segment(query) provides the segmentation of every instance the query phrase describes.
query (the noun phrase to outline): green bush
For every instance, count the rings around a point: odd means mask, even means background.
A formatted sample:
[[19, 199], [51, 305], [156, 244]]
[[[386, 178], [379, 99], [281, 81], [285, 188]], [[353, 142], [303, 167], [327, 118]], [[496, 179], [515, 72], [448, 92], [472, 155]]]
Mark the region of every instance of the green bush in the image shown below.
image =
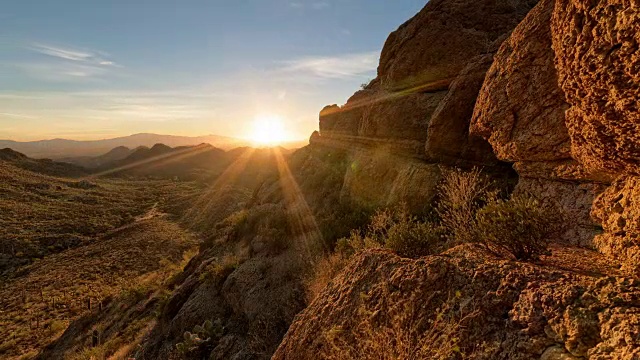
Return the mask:
[[540, 255], [547, 254], [549, 242], [561, 232], [562, 216], [558, 208], [552, 205], [544, 205], [534, 198], [523, 196], [515, 197], [508, 201], [499, 201], [489, 204], [478, 211], [474, 230], [479, 241], [490, 247], [510, 254], [518, 260], [530, 260], [537, 259]]
[[392, 250], [401, 256], [414, 258], [431, 254], [440, 246], [441, 231], [439, 226], [431, 222], [422, 221], [409, 213], [405, 206], [399, 206], [395, 208], [380, 210], [371, 218], [371, 222], [364, 232], [353, 231], [350, 236], [339, 240], [336, 246], [336, 250], [349, 256], [358, 251], [367, 248], [384, 247]]
[[437, 213], [440, 218], [440, 223], [450, 246], [462, 243], [474, 242], [483, 244], [492, 251], [503, 254], [509, 254], [519, 260], [532, 260], [547, 252], [548, 244], [559, 233], [563, 215], [558, 206], [541, 203], [532, 197], [524, 195], [507, 200], [500, 199], [498, 186], [478, 169], [467, 171], [457, 170], [443, 170], [443, 180], [439, 187]]

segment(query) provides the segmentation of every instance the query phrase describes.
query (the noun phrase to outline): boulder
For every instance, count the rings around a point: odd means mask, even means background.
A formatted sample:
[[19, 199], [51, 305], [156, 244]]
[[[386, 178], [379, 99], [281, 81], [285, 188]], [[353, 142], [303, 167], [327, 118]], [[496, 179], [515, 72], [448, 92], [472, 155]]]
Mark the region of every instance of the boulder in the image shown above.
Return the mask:
[[617, 174], [621, 173], [640, 174], [640, 54], [640, 5], [637, 0], [606, 0], [598, 1], [576, 0], [557, 0], [552, 23], [553, 45], [560, 84], [570, 105], [566, 121], [570, 136], [573, 156], [589, 169], [602, 170]]
[[503, 42], [487, 75], [477, 100], [470, 130], [472, 134], [483, 136], [490, 142], [498, 158], [504, 161], [551, 161], [571, 158], [569, 134], [565, 124], [565, 111], [569, 107], [558, 84], [557, 75], [554, 65], [554, 53], [551, 47], [551, 34], [550, 23], [554, 6], [554, 0], [542, 0], [515, 29], [508, 40]]
[[[415, 260], [403, 259], [385, 250], [370, 250], [356, 256], [307, 308], [297, 316], [274, 356], [273, 360], [333, 358], [408, 358], [539, 359], [544, 354], [547, 359], [599, 358], [616, 359], [631, 359], [639, 355], [640, 343], [636, 333], [640, 317], [635, 308], [640, 297], [640, 282], [619, 277], [604, 277], [600, 274], [579, 274], [569, 269], [541, 267], [523, 263], [496, 260], [476, 248], [466, 245], [452, 249], [443, 256], [430, 256]], [[597, 255], [592, 253], [585, 258], [581, 261], [596, 261]]]

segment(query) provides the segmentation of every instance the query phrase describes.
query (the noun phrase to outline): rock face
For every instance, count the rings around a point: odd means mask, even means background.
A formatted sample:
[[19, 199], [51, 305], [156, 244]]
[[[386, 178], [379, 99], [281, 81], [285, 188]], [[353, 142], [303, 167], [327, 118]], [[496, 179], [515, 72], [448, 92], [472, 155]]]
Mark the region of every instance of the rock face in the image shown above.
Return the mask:
[[436, 187], [441, 178], [440, 170], [438, 165], [425, 163], [409, 159], [404, 159], [379, 150], [375, 152], [361, 151], [350, 156], [350, 164], [345, 175], [344, 182], [341, 192], [342, 201], [354, 203], [359, 207], [371, 209], [388, 206], [395, 204], [404, 203], [414, 212], [419, 213], [425, 210], [435, 197]]
[[[486, 78], [475, 108], [470, 132], [487, 138], [499, 159], [514, 162], [521, 179], [516, 191], [529, 193], [561, 204], [570, 220], [565, 240], [570, 243], [593, 246], [592, 238], [597, 234], [594, 221], [589, 220], [591, 204], [613, 178], [612, 167], [597, 166], [594, 159], [584, 159], [585, 150], [583, 138], [575, 135], [590, 126], [586, 121], [580, 131], [575, 115], [584, 107], [583, 90], [578, 90], [578, 86], [589, 87], [589, 76], [598, 76], [603, 82], [600, 86], [612, 89], [608, 84], [613, 82], [626, 83], [623, 80], [602, 80], [605, 73], [611, 72], [613, 78], [622, 71], [604, 63], [597, 65], [599, 69], [609, 68], [596, 73], [584, 66], [583, 72], [575, 68], [584, 58], [576, 52], [589, 48], [590, 41], [572, 39], [591, 32], [591, 28], [575, 30], [577, 18], [564, 14], [568, 11], [576, 13], [575, 7], [586, 10], [576, 2], [544, 0], [533, 9], [502, 45]], [[626, 93], [626, 97], [637, 99], [639, 94]], [[628, 135], [626, 141], [633, 144], [635, 135]], [[611, 146], [607, 152], [617, 154], [616, 146]], [[629, 125], [624, 125], [625, 129], [616, 130], [622, 134], [629, 130]], [[626, 124], [638, 124], [637, 120], [627, 119]], [[613, 130], [606, 133], [617, 133]]]
[[[508, 34], [537, 2], [537, 0], [483, 0], [479, 1], [459, 0], [432, 0], [415, 16], [388, 37], [383, 49], [376, 79], [352, 96], [344, 106], [330, 105], [320, 112], [320, 131], [311, 142], [355, 152], [365, 166], [364, 172], [349, 171], [345, 176], [344, 198], [353, 198], [366, 204], [389, 205], [389, 199], [400, 200], [413, 197], [414, 202], [428, 202], [432, 197], [439, 174], [438, 168], [424, 163], [460, 166], [479, 166], [493, 168], [503, 165], [496, 158], [486, 140], [478, 136], [469, 137], [469, 125], [475, 102], [487, 71], [492, 62], [492, 55]], [[386, 174], [378, 170], [384, 163], [377, 162], [381, 151], [399, 159]], [[420, 189], [420, 196], [398, 195], [398, 188], [408, 194], [408, 189]], [[397, 189], [395, 194], [388, 192], [376, 196], [372, 191]], [[366, 185], [365, 176], [378, 183]]]
[[[484, 75], [491, 62], [490, 54], [505, 37], [537, 2], [532, 0], [497, 1], [493, 0], [472, 1], [466, 0], [435, 0], [429, 2], [422, 11], [390, 35], [383, 48], [377, 77], [366, 88], [353, 95], [344, 106], [330, 105], [320, 113], [320, 135], [335, 140], [370, 148], [400, 141], [405, 142], [404, 146], [396, 146], [392, 149], [396, 154], [425, 159], [451, 158], [468, 155], [473, 160], [495, 166], [495, 158], [482, 139], [468, 140], [468, 125], [473, 106]], [[462, 138], [462, 144], [458, 150], [443, 149], [440, 139]], [[428, 137], [435, 138], [433, 144], [428, 146], [429, 158], [425, 154], [424, 147]], [[431, 128], [432, 116], [436, 119]], [[449, 109], [455, 109], [455, 113], [449, 113]]]
[[570, 105], [566, 118], [566, 122], [571, 139], [572, 154], [588, 171], [611, 174], [619, 179], [596, 200], [592, 211], [593, 217], [602, 224], [605, 233], [595, 238], [595, 244], [600, 251], [621, 262], [624, 268], [640, 273], [639, 256], [639, 244], [640, 224], [637, 220], [639, 215], [637, 202], [640, 168], [640, 57], [640, 4], [635, 1], [620, 1], [612, 0], [596, 2], [563, 0], [557, 0], [552, 23], [553, 45], [560, 84]]
[[571, 107], [567, 113], [567, 125], [571, 136], [573, 155], [587, 168], [615, 173], [627, 173], [640, 174], [640, 59], [640, 4], [633, 0], [611, 0], [594, 2], [581, 0], [557, 0], [552, 25], [553, 33], [553, 46], [556, 56], [556, 67], [559, 73], [559, 82]]
[[[640, 281], [581, 275], [571, 270], [555, 270], [535, 265], [493, 260], [469, 247], [454, 248], [447, 256], [431, 256], [416, 260], [402, 259], [385, 251], [369, 251], [355, 258], [308, 308], [297, 316], [273, 360], [332, 358], [375, 358], [387, 354], [394, 354], [401, 358], [456, 358], [493, 359], [528, 359], [618, 358], [632, 359], [640, 355], [640, 344], [637, 334], [640, 316], [634, 308], [640, 299]], [[395, 343], [394, 339], [402, 339], [402, 343]]]
[[493, 62], [493, 57], [489, 55], [480, 55], [474, 59], [462, 70], [457, 78], [452, 83], [447, 94], [442, 100], [432, 116], [429, 124], [425, 150], [427, 158], [434, 161], [456, 165], [460, 163], [469, 162], [484, 165], [497, 164], [498, 162], [489, 145], [485, 140], [478, 136], [469, 136], [470, 121], [473, 114], [476, 99], [485, 78], [485, 74]]
[[380, 84], [384, 89], [394, 90], [421, 87], [441, 81], [443, 90], [456, 78], [459, 72], [466, 67], [469, 59], [478, 54], [487, 53], [492, 43], [502, 35], [512, 30], [537, 1], [506, 1], [484, 0], [470, 2], [466, 0], [433, 0], [428, 3], [422, 11], [389, 36], [382, 51], [378, 73]]
[[565, 123], [565, 112], [567, 108], [562, 91], [558, 86], [557, 75], [554, 66], [554, 53], [551, 47], [551, 38], [550, 23], [554, 4], [554, 0], [542, 0], [513, 32], [508, 40], [503, 43], [495, 57], [493, 65], [487, 74], [483, 87], [476, 104], [471, 133], [483, 136], [488, 139], [499, 159], [512, 162], [523, 161], [553, 161], [571, 158], [569, 135]]
[[595, 243], [599, 251], [622, 263], [624, 269], [635, 272], [640, 277], [640, 177], [622, 178], [617, 181], [600, 196], [594, 204], [592, 214], [603, 226], [605, 233], [596, 237]]

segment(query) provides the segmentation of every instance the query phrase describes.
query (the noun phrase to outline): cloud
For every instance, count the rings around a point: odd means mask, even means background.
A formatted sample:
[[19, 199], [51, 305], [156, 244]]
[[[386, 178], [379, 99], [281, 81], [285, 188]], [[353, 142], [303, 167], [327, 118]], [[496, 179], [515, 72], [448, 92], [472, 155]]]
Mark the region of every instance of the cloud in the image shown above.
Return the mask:
[[109, 59], [109, 54], [99, 51], [56, 46], [39, 43], [32, 43], [24, 47], [27, 49], [40, 55], [44, 55], [35, 60], [11, 64], [9, 65], [22, 71], [22, 72], [35, 79], [53, 82], [72, 82], [101, 79], [105, 75], [117, 68], [123, 67], [111, 59]]
[[107, 54], [97, 51], [81, 50], [66, 48], [38, 43], [33, 43], [27, 48], [41, 54], [69, 61], [102, 66], [119, 66], [114, 62], [104, 58]]
[[47, 55], [73, 61], [86, 61], [92, 58], [93, 56], [92, 54], [85, 52], [76, 51], [53, 47], [36, 43], [32, 45], [31, 50]]
[[283, 62], [284, 66], [279, 71], [286, 73], [304, 74], [326, 79], [333, 79], [363, 77], [368, 75], [376, 69], [378, 62], [378, 52], [367, 52], [365, 53], [346, 54], [341, 56], [323, 57], [309, 57]]
[[75, 82], [73, 81], [96, 79], [107, 73], [107, 69], [99, 66], [70, 63], [26, 63], [14, 64], [14, 67], [20, 70], [30, 77], [35, 79], [56, 82]]

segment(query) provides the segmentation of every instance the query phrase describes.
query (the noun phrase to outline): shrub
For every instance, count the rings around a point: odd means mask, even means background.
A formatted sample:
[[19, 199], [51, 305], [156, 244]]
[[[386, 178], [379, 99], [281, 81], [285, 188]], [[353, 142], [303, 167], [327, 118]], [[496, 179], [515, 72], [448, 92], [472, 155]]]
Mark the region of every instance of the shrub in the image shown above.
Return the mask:
[[546, 253], [549, 243], [559, 232], [563, 216], [558, 206], [541, 203], [532, 197], [524, 195], [507, 200], [500, 199], [498, 187], [477, 169], [467, 171], [457, 170], [443, 170], [443, 180], [438, 189], [439, 202], [437, 208], [438, 215], [450, 246], [460, 243], [475, 242], [483, 244], [489, 249], [502, 254], [509, 254], [519, 260], [533, 260]]
[[443, 175], [443, 179], [438, 188], [438, 195], [439, 199], [436, 211], [440, 218], [441, 223], [446, 232], [448, 241], [452, 245], [458, 243], [462, 243], [474, 241], [475, 235], [474, 230], [475, 216], [477, 211], [486, 204], [496, 201], [497, 197], [497, 192], [492, 190], [493, 184], [487, 177], [483, 175], [480, 169], [475, 168], [470, 171], [442, 169]]
[[406, 206], [402, 205], [395, 208], [380, 210], [375, 213], [364, 232], [352, 231], [350, 237], [337, 240], [336, 250], [348, 257], [358, 251], [368, 248], [384, 247], [392, 250], [401, 256], [413, 258], [432, 254], [440, 244], [441, 231], [438, 225], [432, 222], [422, 221], [409, 213]]
[[502, 252], [506, 252], [519, 260], [531, 260], [536, 259], [541, 255], [548, 253], [548, 244], [556, 236], [560, 234], [563, 216], [556, 205], [544, 205], [534, 198], [527, 196], [515, 197], [508, 201], [499, 201], [489, 204], [478, 211], [474, 230], [479, 241]]

